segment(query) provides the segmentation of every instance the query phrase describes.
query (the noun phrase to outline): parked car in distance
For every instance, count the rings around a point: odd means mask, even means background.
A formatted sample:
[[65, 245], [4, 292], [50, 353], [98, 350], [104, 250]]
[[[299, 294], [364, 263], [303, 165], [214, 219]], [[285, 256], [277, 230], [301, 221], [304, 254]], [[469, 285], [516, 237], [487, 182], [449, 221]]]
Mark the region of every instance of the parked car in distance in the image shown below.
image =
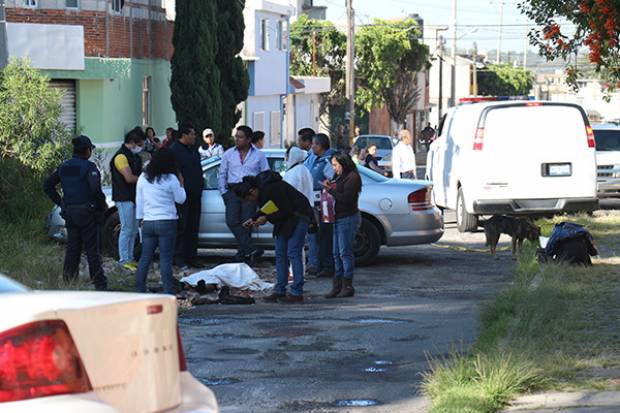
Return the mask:
[[592, 126], [596, 143], [597, 179], [597, 193], [599, 198], [620, 198], [620, 125], [614, 124], [600, 124]]
[[[363, 185], [359, 203], [362, 215], [362, 223], [355, 240], [354, 249], [357, 265], [369, 265], [378, 254], [381, 246], [397, 246], [427, 244], [437, 241], [443, 234], [443, 219], [440, 211], [431, 202], [432, 184], [427, 181], [419, 181], [389, 179], [363, 166], [358, 166]], [[237, 248], [236, 241], [226, 224], [224, 203], [218, 189], [218, 178], [220, 158], [214, 157], [202, 162], [205, 185], [202, 197], [202, 213], [199, 232], [199, 247], [204, 248]], [[117, 244], [120, 221], [114, 203], [110, 198], [111, 192], [110, 188], [105, 188], [109, 207], [103, 227], [103, 241], [104, 251], [111, 256], [117, 254]], [[59, 208], [55, 207], [48, 218], [49, 236], [62, 241], [67, 236]], [[285, 172], [285, 149], [270, 149], [264, 151], [272, 170], [281, 173]], [[273, 248], [272, 225], [268, 224], [253, 232], [254, 241], [258, 245], [268, 248]]]
[[435, 204], [441, 208], [456, 210], [458, 229], [462, 232], [478, 229], [478, 216], [498, 214], [521, 215], [549, 215], [568, 212], [593, 211], [599, 207], [596, 192], [596, 167], [594, 135], [583, 109], [578, 105], [563, 103], [532, 101], [506, 101], [468, 104], [451, 109], [441, 122], [439, 136], [433, 143], [427, 156], [427, 178], [433, 182]]
[[219, 409], [213, 392], [193, 377], [188, 371], [177, 324], [176, 297], [163, 295], [98, 292], [59, 291], [35, 292], [0, 274], [0, 310], [3, 315], [0, 321], [0, 413], [30, 413], [35, 412], [58, 413], [122, 413], [126, 412], [155, 413], [217, 413]]
[[377, 159], [379, 166], [383, 167], [387, 171], [391, 171], [392, 167], [391, 161], [392, 157], [392, 150], [394, 146], [394, 142], [392, 137], [385, 135], [360, 135], [354, 140], [354, 145], [360, 149], [367, 148], [372, 145], [377, 145], [377, 152], [375, 156]]

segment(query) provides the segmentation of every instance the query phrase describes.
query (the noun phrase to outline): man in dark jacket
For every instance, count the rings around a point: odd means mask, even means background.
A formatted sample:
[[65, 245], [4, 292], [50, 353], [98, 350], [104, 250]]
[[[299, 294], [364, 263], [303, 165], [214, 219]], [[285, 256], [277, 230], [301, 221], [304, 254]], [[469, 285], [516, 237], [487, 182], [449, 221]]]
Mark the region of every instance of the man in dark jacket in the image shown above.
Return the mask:
[[[61, 207], [61, 215], [65, 220], [67, 232], [67, 242], [63, 273], [63, 278], [65, 282], [69, 283], [77, 279], [82, 248], [84, 244], [88, 262], [90, 275], [96, 290], [107, 290], [107, 280], [103, 271], [100, 252], [100, 228], [107, 205], [104, 194], [101, 189], [101, 180], [100, 173], [96, 165], [88, 160], [92, 154], [95, 147], [88, 137], [82, 135], [72, 139], [73, 149], [73, 157], [60, 165], [44, 182], [44, 191], [55, 204]], [[56, 188], [59, 183], [62, 187], [63, 197], [59, 195]]]
[[119, 262], [123, 267], [131, 271], [136, 271], [138, 265], [134, 260], [135, 239], [138, 232], [138, 224], [135, 211], [136, 183], [142, 171], [142, 160], [139, 154], [144, 149], [145, 136], [140, 127], [133, 129], [126, 134], [123, 143], [110, 162], [110, 167], [112, 182], [112, 198], [117, 208], [121, 225], [118, 242]]
[[179, 139], [171, 146], [177, 165], [182, 176], [187, 197], [184, 204], [178, 206], [179, 219], [174, 260], [175, 265], [184, 269], [190, 267], [203, 268], [197, 261], [198, 236], [201, 212], [201, 200], [204, 183], [200, 158], [196, 144], [196, 132], [192, 125], [186, 124], [179, 127]]
[[[306, 235], [310, 226], [314, 226], [314, 216], [312, 208], [304, 195], [282, 179], [278, 173], [271, 171], [265, 171], [254, 177], [249, 176], [244, 178], [243, 182], [234, 186], [235, 194], [247, 202], [253, 202], [259, 204], [259, 209], [255, 216], [243, 225], [250, 227], [256, 227], [264, 224], [268, 221], [274, 225], [273, 234], [276, 240], [276, 264], [277, 280], [273, 293], [264, 300], [271, 302], [294, 303], [303, 301], [303, 293], [304, 277], [302, 253]], [[293, 283], [287, 296], [286, 289], [288, 283], [289, 263], [292, 267], [293, 273]]]

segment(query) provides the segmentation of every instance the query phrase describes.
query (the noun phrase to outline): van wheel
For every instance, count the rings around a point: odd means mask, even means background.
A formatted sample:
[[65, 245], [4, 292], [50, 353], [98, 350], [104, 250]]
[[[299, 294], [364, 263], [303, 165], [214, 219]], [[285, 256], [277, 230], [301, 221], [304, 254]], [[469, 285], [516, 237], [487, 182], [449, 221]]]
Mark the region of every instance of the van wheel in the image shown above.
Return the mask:
[[[118, 242], [120, 231], [120, 219], [118, 211], [111, 213], [105, 221], [102, 228], [102, 254], [117, 260], [119, 259]], [[136, 237], [136, 241], [134, 249], [134, 256], [137, 261], [141, 253], [141, 245], [139, 241], [139, 237]]]
[[376, 257], [378, 255], [381, 243], [381, 237], [379, 231], [375, 225], [366, 218], [362, 217], [361, 225], [359, 230], [355, 237], [353, 248], [356, 266], [365, 266], [370, 264]]
[[475, 231], [478, 227], [478, 218], [476, 215], [470, 214], [466, 210], [462, 187], [458, 191], [457, 202], [457, 209], [456, 213], [457, 225], [458, 231], [462, 233]]

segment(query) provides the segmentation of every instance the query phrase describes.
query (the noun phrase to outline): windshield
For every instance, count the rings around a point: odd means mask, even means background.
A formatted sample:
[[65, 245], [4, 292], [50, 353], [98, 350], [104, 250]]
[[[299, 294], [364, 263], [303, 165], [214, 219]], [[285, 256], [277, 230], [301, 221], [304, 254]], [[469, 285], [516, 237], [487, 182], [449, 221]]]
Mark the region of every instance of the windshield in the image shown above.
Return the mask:
[[27, 292], [30, 290], [24, 286], [1, 274], [0, 275], [0, 293], [18, 293]]
[[368, 136], [366, 140], [367, 145], [365, 146], [367, 147], [374, 146], [372, 145], [376, 146], [378, 150], [392, 150], [393, 146], [392, 145], [391, 139], [388, 137], [378, 137]]
[[596, 151], [620, 151], [620, 130], [604, 130], [594, 130], [594, 134], [596, 143]]
[[378, 173], [374, 171], [373, 170], [363, 166], [358, 166], [358, 170], [361, 175], [366, 178], [368, 178], [376, 182], [384, 182], [389, 180], [389, 179]]

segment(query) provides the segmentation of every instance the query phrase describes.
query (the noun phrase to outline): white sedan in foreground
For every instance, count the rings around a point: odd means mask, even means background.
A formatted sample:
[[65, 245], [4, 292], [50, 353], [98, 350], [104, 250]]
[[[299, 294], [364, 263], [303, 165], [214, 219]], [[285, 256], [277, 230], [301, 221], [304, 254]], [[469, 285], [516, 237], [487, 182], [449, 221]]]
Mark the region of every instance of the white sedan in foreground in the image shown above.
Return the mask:
[[151, 413], [215, 413], [219, 411], [214, 394], [188, 372], [177, 326], [177, 310], [175, 298], [171, 296], [91, 292], [33, 292], [0, 274], [0, 397], [0, 413]]

